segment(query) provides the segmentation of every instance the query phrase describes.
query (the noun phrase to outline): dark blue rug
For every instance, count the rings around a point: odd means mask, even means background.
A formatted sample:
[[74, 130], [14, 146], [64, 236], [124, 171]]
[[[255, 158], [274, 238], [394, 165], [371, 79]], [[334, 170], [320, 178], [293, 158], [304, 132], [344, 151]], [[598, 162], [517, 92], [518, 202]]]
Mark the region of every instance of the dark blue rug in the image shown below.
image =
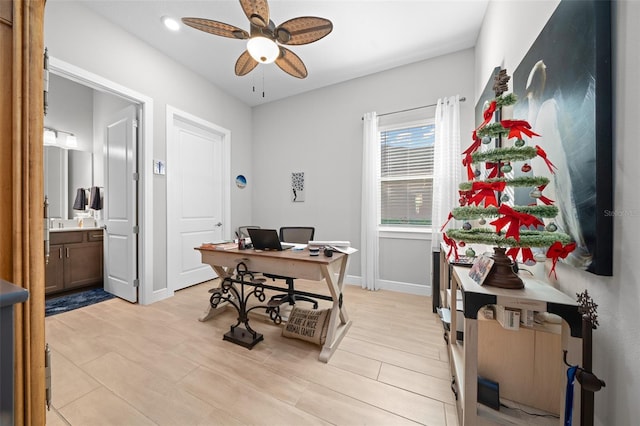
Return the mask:
[[50, 316], [88, 306], [92, 304], [101, 302], [116, 297], [113, 295], [106, 292], [101, 288], [98, 288], [49, 299], [45, 303], [45, 316]]

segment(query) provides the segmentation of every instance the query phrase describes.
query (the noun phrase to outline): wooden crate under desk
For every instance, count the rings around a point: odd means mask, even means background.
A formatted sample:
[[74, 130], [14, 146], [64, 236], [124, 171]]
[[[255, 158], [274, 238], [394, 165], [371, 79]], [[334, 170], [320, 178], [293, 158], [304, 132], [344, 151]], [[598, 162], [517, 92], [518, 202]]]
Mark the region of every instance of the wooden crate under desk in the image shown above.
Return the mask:
[[506, 330], [495, 320], [488, 320], [478, 317], [478, 375], [499, 383], [500, 389], [500, 397], [519, 402], [528, 406], [559, 415], [560, 405], [562, 366], [561, 335], [557, 332], [521, 326], [519, 330]]

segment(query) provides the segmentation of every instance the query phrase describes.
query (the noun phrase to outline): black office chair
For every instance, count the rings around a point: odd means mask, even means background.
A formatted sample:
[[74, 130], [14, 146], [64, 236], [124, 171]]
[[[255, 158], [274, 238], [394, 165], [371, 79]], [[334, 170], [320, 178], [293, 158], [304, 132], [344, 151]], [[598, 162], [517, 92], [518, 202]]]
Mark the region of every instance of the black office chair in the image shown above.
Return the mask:
[[[298, 301], [306, 301], [312, 303], [315, 310], [318, 306], [318, 302], [315, 300], [305, 296], [295, 294], [294, 285], [294, 279], [296, 278], [270, 274], [264, 274], [266, 277], [274, 279], [284, 279], [287, 285], [287, 293], [272, 296], [268, 305], [277, 306], [287, 302], [291, 305], [293, 305]], [[313, 239], [315, 231], [315, 227], [281, 227], [279, 231], [279, 237], [281, 242], [285, 242], [302, 244], [306, 244]]]

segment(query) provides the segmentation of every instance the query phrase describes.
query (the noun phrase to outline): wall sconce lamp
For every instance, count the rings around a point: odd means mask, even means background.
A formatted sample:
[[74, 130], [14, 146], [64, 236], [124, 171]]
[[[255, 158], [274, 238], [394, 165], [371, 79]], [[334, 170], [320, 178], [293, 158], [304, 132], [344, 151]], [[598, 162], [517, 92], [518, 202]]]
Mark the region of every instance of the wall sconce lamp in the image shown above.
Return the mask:
[[43, 137], [43, 145], [48, 146], [58, 146], [65, 149], [73, 149], [78, 147], [77, 137], [73, 133], [56, 129], [45, 127]]
[[55, 131], [51, 129], [46, 128], [44, 129], [43, 144], [46, 146], [53, 146], [57, 145], [57, 135]]

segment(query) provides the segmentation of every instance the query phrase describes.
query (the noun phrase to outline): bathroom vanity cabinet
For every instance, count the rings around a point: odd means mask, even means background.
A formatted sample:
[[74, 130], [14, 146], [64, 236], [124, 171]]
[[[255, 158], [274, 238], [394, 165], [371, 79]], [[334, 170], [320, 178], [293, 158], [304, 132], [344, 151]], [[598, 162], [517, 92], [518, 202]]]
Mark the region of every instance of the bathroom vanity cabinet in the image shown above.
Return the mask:
[[54, 231], [50, 231], [50, 254], [46, 269], [46, 277], [45, 294], [50, 294], [103, 283], [103, 230], [99, 228], [93, 229], [79, 229]]

